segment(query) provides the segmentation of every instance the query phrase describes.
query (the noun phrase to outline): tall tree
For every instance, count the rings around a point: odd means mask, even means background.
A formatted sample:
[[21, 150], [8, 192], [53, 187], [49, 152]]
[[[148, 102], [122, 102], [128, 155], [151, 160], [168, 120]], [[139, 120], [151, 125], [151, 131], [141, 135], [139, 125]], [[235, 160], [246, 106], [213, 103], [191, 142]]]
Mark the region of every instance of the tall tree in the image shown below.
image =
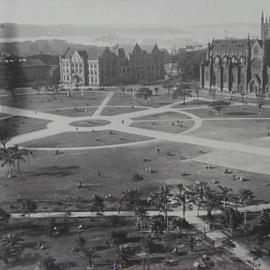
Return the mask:
[[131, 207], [134, 208], [141, 200], [141, 193], [137, 188], [133, 189], [129, 189], [131, 188], [128, 189], [122, 193], [121, 200], [122, 201], [123, 201], [128, 205], [126, 206]]
[[34, 212], [37, 208], [37, 206], [36, 202], [33, 201], [27, 198], [23, 199], [20, 199], [17, 201], [22, 203], [22, 205], [23, 213], [27, 215], [29, 218], [30, 214], [30, 213]]
[[173, 99], [177, 99], [179, 98], [183, 99], [183, 103], [184, 105], [186, 101], [186, 97], [192, 97], [192, 90], [190, 88], [189, 84], [182, 83], [173, 91], [172, 96]]
[[21, 241], [24, 240], [17, 235], [18, 234], [11, 233], [6, 235], [5, 235], [1, 238], [0, 243], [0, 259], [4, 261], [5, 265], [6, 264], [9, 262], [9, 258], [13, 258], [17, 259], [20, 255], [22, 252], [23, 248], [21, 244]]
[[246, 224], [247, 220], [247, 215], [246, 206], [249, 201], [254, 198], [254, 195], [252, 191], [248, 189], [241, 189], [239, 193], [239, 199], [240, 205], [241, 203], [244, 207], [244, 224]]
[[166, 221], [166, 230], [168, 233], [169, 229], [168, 212], [171, 208], [170, 207], [170, 198], [172, 195], [170, 192], [170, 188], [166, 185], [162, 185], [156, 193], [152, 194], [150, 201], [150, 205], [151, 204], [156, 207], [162, 212], [164, 216], [164, 220]]
[[98, 214], [102, 214], [104, 211], [105, 206], [104, 205], [104, 201], [102, 197], [98, 195], [94, 195], [93, 198], [93, 204], [91, 206], [91, 211], [95, 211]]
[[152, 90], [148, 89], [150, 88], [143, 87], [139, 89], [138, 89], [136, 93], [136, 97], [138, 98], [142, 98], [145, 100], [145, 104], [152, 96]]
[[232, 188], [227, 188], [229, 187], [219, 185], [218, 187], [221, 191], [223, 203], [223, 207], [225, 210], [226, 206], [226, 203], [230, 196], [231, 191], [232, 193]]

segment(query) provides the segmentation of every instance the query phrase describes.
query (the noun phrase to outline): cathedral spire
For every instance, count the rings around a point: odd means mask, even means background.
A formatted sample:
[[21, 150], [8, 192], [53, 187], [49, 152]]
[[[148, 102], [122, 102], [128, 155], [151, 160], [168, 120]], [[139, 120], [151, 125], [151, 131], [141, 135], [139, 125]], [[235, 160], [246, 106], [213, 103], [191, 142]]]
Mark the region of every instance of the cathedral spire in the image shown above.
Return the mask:
[[264, 24], [264, 14], [262, 10], [261, 23]]

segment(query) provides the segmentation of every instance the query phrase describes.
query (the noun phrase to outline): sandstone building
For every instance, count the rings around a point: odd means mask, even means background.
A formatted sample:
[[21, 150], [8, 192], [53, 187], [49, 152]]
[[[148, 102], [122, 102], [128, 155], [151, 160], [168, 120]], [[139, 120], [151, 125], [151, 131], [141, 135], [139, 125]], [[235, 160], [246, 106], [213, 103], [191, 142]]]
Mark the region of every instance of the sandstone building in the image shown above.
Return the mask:
[[97, 59], [89, 59], [86, 51], [75, 50], [73, 49], [68, 49], [64, 55], [59, 58], [60, 68], [60, 82], [66, 85], [89, 86], [107, 86], [132, 83], [151, 82], [164, 79], [164, 53], [155, 45], [150, 53], [145, 50], [142, 50], [137, 43], [131, 53], [127, 56], [123, 48], [118, 48], [117, 53], [106, 47], [102, 55], [97, 57]]
[[216, 88], [222, 91], [237, 92], [252, 92], [263, 91], [268, 92], [270, 89], [270, 23], [265, 20], [262, 13], [261, 24], [261, 39], [236, 39], [214, 40], [210, 43], [208, 45], [206, 56], [201, 65], [201, 88]]

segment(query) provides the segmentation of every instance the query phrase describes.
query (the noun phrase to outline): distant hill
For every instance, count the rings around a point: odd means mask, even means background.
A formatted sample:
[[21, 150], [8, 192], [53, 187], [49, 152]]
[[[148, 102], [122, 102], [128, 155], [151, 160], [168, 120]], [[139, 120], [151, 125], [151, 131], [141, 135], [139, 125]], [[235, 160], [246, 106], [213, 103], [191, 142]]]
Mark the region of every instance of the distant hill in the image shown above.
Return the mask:
[[88, 52], [89, 58], [94, 59], [104, 51], [104, 48], [95, 46], [78, 44], [69, 43], [63, 40], [58, 40], [42, 40], [30, 41], [18, 42], [0, 43], [0, 49], [1, 53], [10, 54], [23, 57], [31, 56], [40, 54], [43, 55], [55, 55], [59, 56], [64, 54], [68, 47], [76, 48], [81, 50], [85, 50]]
[[[58, 25], [31, 25], [8, 23], [2, 23], [0, 26], [0, 41], [7, 43], [0, 45], [0, 52], [9, 52], [19, 54], [23, 56], [31, 55], [38, 53], [44, 54], [47, 53], [54, 55], [63, 54], [66, 48], [72, 43], [72, 46], [81, 46], [80, 48], [89, 50], [90, 57], [96, 57], [100, 51], [99, 47], [112, 46], [118, 44], [126, 49], [127, 53], [130, 51], [136, 42], [143, 46], [150, 48], [153, 44], [157, 43], [160, 48], [165, 48], [169, 50], [190, 46], [197, 46], [202, 45], [204, 46], [213, 39], [236, 38], [247, 38], [248, 34], [252, 38], [260, 38], [260, 25], [253, 23], [230, 23], [199, 25], [194, 25], [182, 27], [176, 25], [170, 26], [149, 25], [101, 26]], [[22, 41], [22, 43], [14, 43], [14, 41]]]
[[48, 37], [71, 36], [94, 36], [114, 34], [118, 34], [120, 33], [125, 35], [128, 34], [134, 35], [135, 34], [173, 34], [182, 33], [186, 32], [178, 28], [170, 27], [162, 27], [153, 25], [149, 26], [140, 25], [136, 26], [97, 26], [57, 25], [32, 25], [9, 23], [2, 23], [0, 26], [0, 38], [5, 38], [30, 37]]

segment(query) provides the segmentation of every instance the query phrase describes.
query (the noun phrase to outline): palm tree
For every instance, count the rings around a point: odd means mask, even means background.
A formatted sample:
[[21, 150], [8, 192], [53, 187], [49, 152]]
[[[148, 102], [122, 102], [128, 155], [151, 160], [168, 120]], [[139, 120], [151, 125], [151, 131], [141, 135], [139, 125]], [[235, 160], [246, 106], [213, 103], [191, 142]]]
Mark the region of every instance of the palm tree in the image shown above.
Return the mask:
[[12, 152], [8, 150], [8, 148], [6, 149], [2, 149], [0, 153], [0, 157], [1, 161], [2, 161], [1, 166], [4, 167], [6, 166], [8, 170], [8, 175], [10, 179], [12, 176], [12, 169], [15, 164], [14, 156]]
[[244, 205], [244, 224], [246, 224], [247, 220], [247, 213], [246, 208], [247, 202], [251, 200], [251, 199], [255, 197], [254, 196], [252, 191], [248, 189], [241, 189], [239, 193], [239, 202]]
[[207, 206], [207, 215], [208, 217], [212, 217], [212, 211], [214, 207], [219, 206], [219, 200], [218, 200], [216, 191], [211, 189], [208, 185], [204, 185], [203, 194], [205, 201], [205, 202]]
[[24, 155], [23, 151], [20, 150], [18, 146], [18, 145], [13, 146], [15, 147], [11, 147], [7, 148], [10, 149], [12, 157], [14, 161], [14, 163], [17, 163], [17, 174], [21, 174], [20, 167], [20, 161], [24, 161], [25, 163]]
[[228, 199], [230, 195], [229, 193], [232, 192], [232, 188], [229, 188], [225, 186], [220, 186], [220, 185], [217, 187], [221, 190], [223, 201], [223, 206], [225, 210], [226, 206], [226, 202]]
[[26, 156], [28, 165], [28, 169], [30, 172], [31, 167], [30, 169], [30, 157], [35, 157], [34, 153], [33, 152], [33, 151], [23, 148], [21, 149], [20, 150], [22, 156]]
[[[189, 191], [187, 190], [183, 184], [178, 184], [180, 185], [177, 185], [179, 192], [175, 197], [176, 201], [181, 205], [182, 205], [183, 218], [185, 219], [186, 208], [186, 204], [191, 202], [192, 201], [194, 200], [190, 199], [191, 195]], [[187, 200], [188, 199], [190, 200]]]

